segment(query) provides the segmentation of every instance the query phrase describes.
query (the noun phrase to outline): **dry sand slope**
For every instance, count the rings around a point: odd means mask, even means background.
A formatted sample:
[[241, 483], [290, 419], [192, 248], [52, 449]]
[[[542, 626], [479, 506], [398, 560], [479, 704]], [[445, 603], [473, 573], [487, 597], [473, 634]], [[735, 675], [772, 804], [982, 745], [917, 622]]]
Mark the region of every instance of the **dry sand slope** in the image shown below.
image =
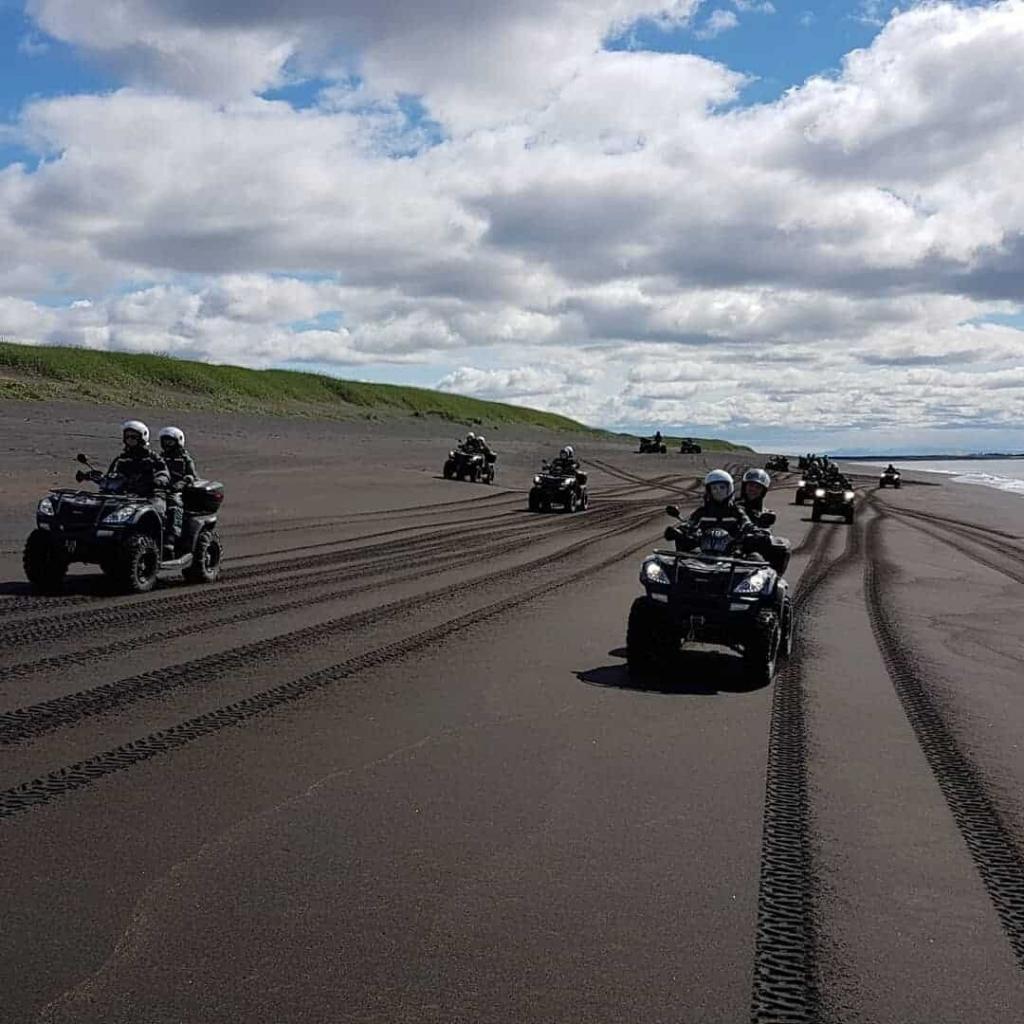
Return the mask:
[[582, 515], [529, 515], [524, 494], [537, 461], [558, 443], [539, 434], [491, 435], [500, 458], [494, 487], [442, 481], [439, 468], [455, 431], [432, 424], [367, 426], [185, 416], [201, 466], [228, 483], [222, 530], [229, 559], [222, 583], [207, 588], [169, 584], [142, 598], [110, 597], [92, 572], [72, 576], [65, 597], [33, 598], [22, 584], [18, 551], [44, 487], [72, 476], [74, 450], [110, 454], [118, 411], [7, 404], [0, 413], [0, 907], [0, 1020], [80, 1022], [485, 1021], [1019, 1021], [1024, 1018], [1024, 784], [1023, 501], [981, 488], [912, 485], [880, 493], [863, 477], [857, 523], [811, 523], [783, 479], [772, 503], [796, 549], [790, 573], [801, 612], [796, 655], [770, 688], [750, 690], [727, 652], [686, 655], [678, 678], [655, 691], [631, 687], [621, 647], [640, 556], [659, 542], [666, 500], [692, 507], [709, 457], [634, 455], [616, 444], [577, 443], [591, 473], [592, 508]]

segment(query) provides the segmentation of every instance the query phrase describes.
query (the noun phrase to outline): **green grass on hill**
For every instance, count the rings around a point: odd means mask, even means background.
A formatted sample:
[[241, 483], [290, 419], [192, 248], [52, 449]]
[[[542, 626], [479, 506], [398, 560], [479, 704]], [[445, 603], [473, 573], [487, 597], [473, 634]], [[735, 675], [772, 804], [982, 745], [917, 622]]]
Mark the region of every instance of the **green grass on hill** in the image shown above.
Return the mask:
[[[467, 425], [528, 425], [565, 433], [615, 436], [560, 415], [517, 406], [413, 387], [348, 381], [319, 374], [281, 370], [254, 370], [228, 365], [214, 365], [166, 356], [99, 351], [66, 347], [24, 345], [0, 340], [0, 398], [42, 401], [85, 401], [99, 404], [138, 405], [178, 409], [199, 409], [329, 419], [377, 419], [407, 416], [430, 416]], [[701, 439], [706, 447], [729, 451], [739, 447], [726, 442]]]

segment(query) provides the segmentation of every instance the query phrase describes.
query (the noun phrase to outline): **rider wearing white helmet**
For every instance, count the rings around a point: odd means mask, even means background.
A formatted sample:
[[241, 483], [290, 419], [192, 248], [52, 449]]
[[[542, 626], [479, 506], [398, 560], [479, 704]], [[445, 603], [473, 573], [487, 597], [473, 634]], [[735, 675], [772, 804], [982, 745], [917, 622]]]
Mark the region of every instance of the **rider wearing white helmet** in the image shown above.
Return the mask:
[[743, 474], [741, 486], [740, 502], [748, 514], [752, 516], [756, 513], [760, 513], [763, 509], [764, 501], [771, 484], [771, 478], [765, 470], [758, 468], [750, 468]]
[[166, 426], [159, 431], [159, 439], [162, 454], [170, 475], [170, 490], [167, 497], [168, 514], [167, 519], [167, 539], [172, 544], [181, 536], [184, 514], [182, 491], [198, 478], [198, 472], [193, 458], [185, 447], [185, 435], [180, 428], [173, 426]]
[[149, 427], [139, 420], [127, 420], [121, 426], [124, 449], [111, 463], [106, 475], [122, 477], [124, 484], [124, 492], [147, 499], [162, 517], [166, 519], [166, 502], [162, 493], [170, 484], [170, 476], [164, 460], [149, 447]]
[[708, 473], [704, 480], [705, 499], [703, 504], [692, 512], [688, 520], [690, 524], [713, 523], [726, 529], [735, 537], [751, 523], [744, 509], [734, 502], [735, 486], [732, 476], [723, 469], [715, 469]]

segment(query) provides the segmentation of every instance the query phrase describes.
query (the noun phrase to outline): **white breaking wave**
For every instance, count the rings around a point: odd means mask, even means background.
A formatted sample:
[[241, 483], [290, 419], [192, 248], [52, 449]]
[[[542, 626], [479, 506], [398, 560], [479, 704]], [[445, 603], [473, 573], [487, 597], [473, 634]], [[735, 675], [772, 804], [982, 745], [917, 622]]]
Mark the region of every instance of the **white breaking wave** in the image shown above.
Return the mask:
[[971, 473], [955, 476], [953, 482], [958, 483], [972, 484], [990, 487], [1024, 496], [1024, 480], [1006, 477], [985, 473]]

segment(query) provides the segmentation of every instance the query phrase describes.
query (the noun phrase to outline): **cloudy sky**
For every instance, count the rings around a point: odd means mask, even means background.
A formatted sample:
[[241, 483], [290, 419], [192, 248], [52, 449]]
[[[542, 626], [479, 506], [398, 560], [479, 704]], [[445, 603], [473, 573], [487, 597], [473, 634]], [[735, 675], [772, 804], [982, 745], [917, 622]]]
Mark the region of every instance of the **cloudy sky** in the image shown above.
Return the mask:
[[1024, 0], [977, 4], [756, 0], [173, 0], [0, 0], [0, 334], [19, 340], [160, 353], [247, 365], [313, 368], [350, 377], [425, 385], [550, 409], [610, 427], [709, 433], [798, 448], [1024, 449]]

